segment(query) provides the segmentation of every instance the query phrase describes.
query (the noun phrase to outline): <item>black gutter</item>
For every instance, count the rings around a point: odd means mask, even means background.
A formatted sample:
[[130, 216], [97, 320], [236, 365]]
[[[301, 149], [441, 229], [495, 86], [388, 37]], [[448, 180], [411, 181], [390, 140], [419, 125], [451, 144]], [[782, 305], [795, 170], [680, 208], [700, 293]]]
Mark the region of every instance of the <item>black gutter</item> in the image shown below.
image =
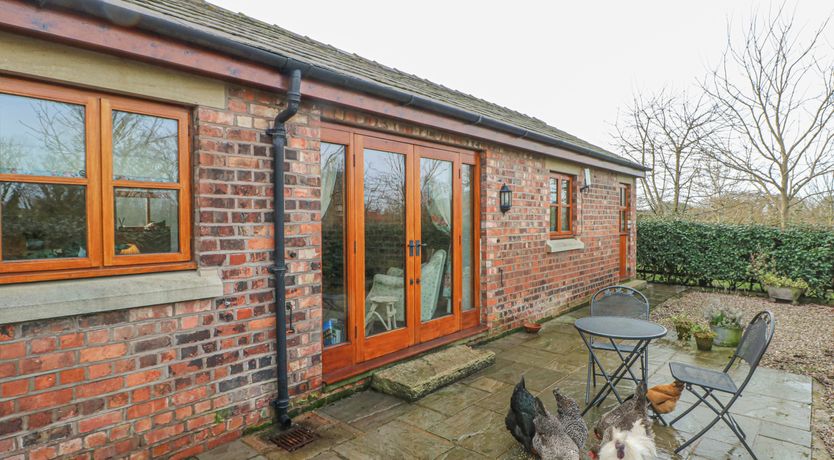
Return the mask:
[[197, 45], [226, 54], [275, 67], [284, 73], [299, 69], [309, 78], [392, 100], [404, 105], [452, 117], [476, 125], [481, 126], [529, 140], [579, 153], [592, 158], [642, 171], [651, 170], [645, 166], [622, 158], [609, 156], [601, 152], [532, 131], [498, 120], [375, 82], [342, 73], [238, 42], [221, 34], [222, 32], [212, 33], [173, 19], [126, 7], [124, 3], [111, 0], [33, 0], [37, 5], [58, 7], [93, 16], [109, 21], [121, 26], [133, 27]]
[[274, 237], [274, 264], [269, 269], [275, 276], [275, 286], [274, 290], [277, 337], [276, 351], [278, 395], [272, 403], [280, 427], [285, 430], [291, 426], [292, 421], [288, 414], [289, 401], [288, 386], [288, 374], [286, 296], [285, 276], [287, 271], [285, 259], [284, 182], [284, 164], [287, 135], [285, 122], [297, 113], [301, 98], [300, 88], [301, 78], [301, 71], [296, 69], [291, 72], [290, 88], [287, 94], [287, 107], [275, 116], [273, 128], [266, 130], [272, 138], [274, 158], [273, 163]]

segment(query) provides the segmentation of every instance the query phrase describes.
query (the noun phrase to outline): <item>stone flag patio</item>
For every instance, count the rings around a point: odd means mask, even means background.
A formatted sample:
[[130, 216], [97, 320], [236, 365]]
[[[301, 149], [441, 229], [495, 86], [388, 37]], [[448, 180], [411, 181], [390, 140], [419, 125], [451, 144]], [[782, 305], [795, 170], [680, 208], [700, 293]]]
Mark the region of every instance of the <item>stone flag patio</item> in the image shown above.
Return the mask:
[[[296, 423], [313, 428], [318, 440], [290, 454], [264, 439], [267, 433], [256, 433], [216, 450], [199, 455], [199, 459], [319, 459], [410, 458], [431, 459], [526, 458], [503, 424], [513, 386], [523, 374], [529, 390], [539, 395], [551, 411], [555, 411], [555, 401], [550, 391], [556, 387], [583, 403], [584, 399], [587, 352], [573, 326], [574, 319], [588, 314], [586, 308], [546, 323], [538, 335], [516, 333], [482, 345], [497, 354], [495, 364], [411, 404], [369, 389], [295, 419]], [[812, 380], [807, 377], [760, 367], [733, 411], [760, 459], [812, 459]], [[711, 411], [699, 408], [671, 429], [655, 424], [656, 441], [662, 458], [712, 459], [751, 458], [726, 426], [720, 423], [679, 457], [672, 453], [676, 446], [710, 421]], [[676, 344], [671, 336], [650, 346], [650, 385], [672, 382], [667, 363], [674, 360], [721, 370], [733, 350], [717, 348], [707, 354]], [[613, 406], [616, 400], [610, 396], [602, 409], [590, 411], [585, 420], [592, 426], [601, 413]], [[672, 415], [679, 413], [695, 400], [691, 395], [685, 395]], [[823, 449], [817, 449], [814, 458], [829, 459]], [[616, 357], [606, 354], [607, 364], [613, 364]]]

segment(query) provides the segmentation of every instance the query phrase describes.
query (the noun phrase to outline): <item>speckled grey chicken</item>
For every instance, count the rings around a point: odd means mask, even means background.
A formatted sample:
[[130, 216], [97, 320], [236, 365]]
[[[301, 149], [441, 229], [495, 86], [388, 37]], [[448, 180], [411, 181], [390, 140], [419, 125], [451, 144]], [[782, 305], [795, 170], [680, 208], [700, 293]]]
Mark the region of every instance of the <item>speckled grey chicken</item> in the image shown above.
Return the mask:
[[532, 441], [532, 452], [540, 458], [544, 460], [580, 460], [580, 448], [577, 444], [568, 434], [558, 415], [550, 414], [538, 398], [536, 399], [537, 409], [537, 414], [534, 420], [535, 429], [536, 431]]
[[633, 396], [617, 407], [608, 412], [602, 416], [594, 428], [594, 433], [597, 439], [603, 440], [604, 435], [609, 428], [613, 427], [621, 431], [629, 431], [634, 427], [634, 423], [638, 421], [642, 424], [647, 435], [653, 439], [652, 423], [648, 413], [647, 387], [644, 382], [637, 387]]
[[586, 443], [588, 435], [588, 427], [582, 417], [581, 411], [577, 402], [571, 398], [560, 393], [557, 389], [553, 389], [553, 394], [557, 402], [557, 412], [559, 420], [568, 435], [574, 442], [581, 451]]

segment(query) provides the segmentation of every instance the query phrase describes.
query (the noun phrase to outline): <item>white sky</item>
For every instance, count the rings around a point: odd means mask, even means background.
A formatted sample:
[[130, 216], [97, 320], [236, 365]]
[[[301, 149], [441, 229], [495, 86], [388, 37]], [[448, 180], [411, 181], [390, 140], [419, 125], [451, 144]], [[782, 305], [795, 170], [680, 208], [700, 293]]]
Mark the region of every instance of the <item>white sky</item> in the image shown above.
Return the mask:
[[[345, 50], [533, 116], [595, 144], [614, 150], [610, 133], [619, 108], [629, 103], [635, 90], [650, 93], [665, 89], [689, 89], [718, 61], [725, 47], [727, 25], [730, 21], [736, 28], [747, 22], [753, 11], [767, 12], [773, 2], [749, 0], [652, 1], [531, 1], [482, 1], [426, 0], [414, 3], [364, 0], [303, 0], [292, 2], [269, 0], [209, 0], [217, 5], [252, 16]], [[797, 23], [813, 29], [834, 12], [834, 3], [829, 0], [793, 0], [787, 3], [796, 11]], [[827, 44], [834, 44], [834, 37], [828, 36]]]

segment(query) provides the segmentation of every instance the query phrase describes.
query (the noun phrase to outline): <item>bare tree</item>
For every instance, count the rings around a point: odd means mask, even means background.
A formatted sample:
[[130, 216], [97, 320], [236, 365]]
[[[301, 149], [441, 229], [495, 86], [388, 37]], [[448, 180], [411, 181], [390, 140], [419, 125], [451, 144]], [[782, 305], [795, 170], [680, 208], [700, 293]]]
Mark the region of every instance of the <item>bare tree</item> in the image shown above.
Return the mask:
[[720, 108], [721, 117], [728, 128], [728, 141], [711, 149], [712, 159], [741, 174], [779, 211], [779, 224], [783, 228], [790, 222], [792, 208], [807, 198], [806, 187], [817, 178], [834, 171], [834, 122], [834, 62], [820, 62], [819, 55], [832, 56], [830, 48], [824, 53], [816, 52], [827, 44], [821, 38], [827, 26], [828, 20], [804, 41], [799, 38], [801, 31], [796, 29], [793, 16], [789, 16], [780, 9], [765, 20], [755, 15], [745, 30], [741, 42], [734, 42], [728, 33], [728, 45], [721, 64], [702, 86]]
[[641, 181], [642, 193], [641, 200], [657, 215], [682, 214], [696, 196], [695, 188], [701, 169], [702, 151], [707, 144], [706, 140], [716, 131], [716, 111], [704, 94], [696, 99], [689, 99], [686, 94], [673, 95], [663, 92], [646, 100], [641, 95], [635, 96], [633, 104], [626, 109], [625, 119], [617, 121], [615, 139], [624, 155], [653, 168]]

